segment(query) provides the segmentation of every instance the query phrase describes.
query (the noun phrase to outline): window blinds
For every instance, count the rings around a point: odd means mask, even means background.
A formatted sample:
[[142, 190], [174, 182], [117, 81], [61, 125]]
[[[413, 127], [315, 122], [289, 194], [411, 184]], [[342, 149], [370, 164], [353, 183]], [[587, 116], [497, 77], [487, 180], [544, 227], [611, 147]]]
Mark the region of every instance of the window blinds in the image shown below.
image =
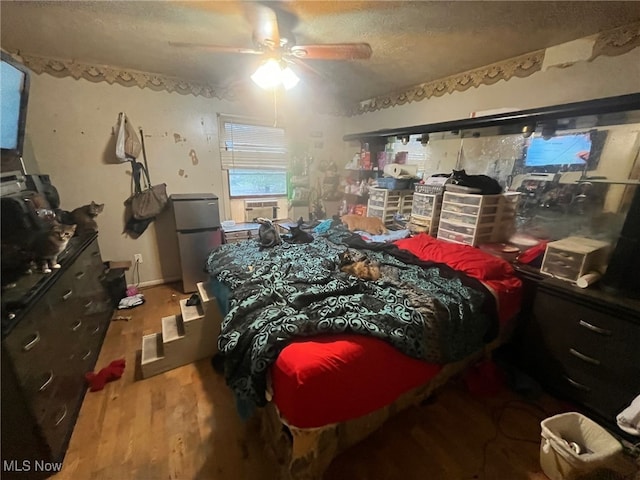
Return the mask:
[[258, 120], [218, 114], [218, 119], [221, 160], [223, 169], [269, 169], [286, 170], [288, 163], [287, 147], [284, 128], [268, 126]]

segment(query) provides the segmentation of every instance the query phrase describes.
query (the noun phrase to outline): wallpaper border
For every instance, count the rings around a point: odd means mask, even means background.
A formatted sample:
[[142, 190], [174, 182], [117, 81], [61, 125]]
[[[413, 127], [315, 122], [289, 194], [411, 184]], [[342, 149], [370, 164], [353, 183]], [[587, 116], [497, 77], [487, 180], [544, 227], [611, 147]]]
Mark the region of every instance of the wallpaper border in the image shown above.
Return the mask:
[[[354, 116], [426, 99], [456, 92], [461, 92], [473, 87], [494, 84], [501, 80], [508, 80], [513, 77], [526, 77], [541, 70], [546, 50], [539, 50], [530, 53], [437, 80], [413, 86], [405, 90], [391, 93], [362, 101], [355, 105], [347, 112], [347, 116]], [[589, 62], [601, 55], [612, 56], [621, 55], [632, 50], [640, 45], [640, 22], [632, 24], [594, 35], [595, 41]]]
[[[482, 85], [492, 85], [501, 80], [508, 80], [513, 77], [527, 77], [541, 70], [545, 55], [545, 50], [540, 50], [433, 81], [416, 85], [404, 90], [375, 97], [350, 105], [346, 105], [342, 111], [321, 112], [335, 115], [354, 116], [456, 92], [460, 92]], [[9, 52], [15, 59], [23, 63], [37, 74], [46, 73], [59, 78], [70, 76], [75, 79], [83, 78], [92, 82], [105, 82], [130, 87], [148, 88], [155, 91], [166, 91], [231, 101], [238, 101], [238, 93], [231, 89], [224, 89], [184, 79], [111, 66], [83, 63], [70, 60], [43, 57]], [[640, 21], [628, 25], [596, 34], [590, 61], [602, 55], [615, 56], [629, 52], [640, 45]]]
[[112, 66], [83, 63], [70, 60], [43, 57], [32, 55], [11, 53], [13, 57], [24, 64], [36, 74], [46, 73], [58, 78], [71, 77], [77, 80], [81, 78], [96, 83], [101, 82], [114, 83], [129, 87], [136, 86], [140, 88], [148, 88], [155, 91], [161, 91], [174, 92], [185, 95], [202, 96], [208, 98], [215, 98], [232, 101], [237, 99], [231, 90], [221, 89], [210, 85], [154, 73], [121, 68]]

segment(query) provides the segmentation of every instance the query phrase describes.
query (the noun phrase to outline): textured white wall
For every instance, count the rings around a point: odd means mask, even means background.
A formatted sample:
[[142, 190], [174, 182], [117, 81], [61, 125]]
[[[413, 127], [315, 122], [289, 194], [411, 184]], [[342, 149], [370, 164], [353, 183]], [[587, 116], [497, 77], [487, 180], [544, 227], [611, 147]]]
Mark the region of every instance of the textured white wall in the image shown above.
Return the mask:
[[[140, 238], [132, 239], [123, 234], [124, 200], [130, 195], [131, 173], [129, 164], [113, 164], [118, 113], [124, 110], [136, 128], [142, 126], [152, 183], [166, 182], [168, 194], [212, 192], [221, 197], [221, 217], [230, 219], [232, 208], [228, 199], [225, 173], [220, 167], [216, 113], [274, 118], [273, 96], [258, 93], [234, 103], [218, 100], [102, 83], [32, 74], [25, 146], [25, 162], [29, 173], [49, 174], [61, 197], [61, 208], [70, 210], [93, 201], [105, 204], [105, 210], [97, 219], [99, 227], [99, 242], [104, 260], [132, 260], [134, 253], [142, 253], [141, 283], [154, 283], [179, 277], [180, 271], [172, 213], [168, 210], [159, 216]], [[278, 111], [293, 139], [309, 146], [309, 153], [318, 158], [333, 158], [336, 149], [343, 149], [341, 119], [315, 117], [296, 107], [298, 99], [293, 95], [283, 100]], [[315, 148], [317, 138], [309, 136], [312, 131], [322, 131], [323, 148]], [[133, 281], [129, 271], [128, 282]]]

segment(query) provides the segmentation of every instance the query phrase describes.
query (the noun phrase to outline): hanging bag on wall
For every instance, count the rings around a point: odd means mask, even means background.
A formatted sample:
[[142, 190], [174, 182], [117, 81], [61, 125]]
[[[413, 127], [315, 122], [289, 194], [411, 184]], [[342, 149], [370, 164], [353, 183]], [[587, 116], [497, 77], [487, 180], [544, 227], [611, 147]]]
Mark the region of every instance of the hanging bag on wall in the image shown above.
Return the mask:
[[119, 123], [118, 136], [116, 142], [116, 157], [122, 162], [136, 159], [140, 154], [142, 147], [141, 141], [138, 138], [134, 129], [130, 121], [126, 117], [125, 113], [121, 112], [119, 118]]
[[[130, 204], [132, 215], [136, 220], [144, 220], [153, 218], [163, 211], [168, 203], [168, 197], [165, 183], [158, 184], [152, 186], [150, 179], [144, 146], [142, 141], [142, 149], [145, 166], [134, 160], [132, 160], [134, 191], [132, 195], [128, 200]], [[146, 185], [144, 191], [141, 186], [141, 177]], [[142, 129], [140, 129], [141, 138], [144, 138]]]
[[[131, 207], [134, 218], [141, 220], [155, 217], [165, 208], [168, 202], [166, 187], [164, 183], [151, 186], [148, 173], [145, 167], [138, 162], [134, 162], [138, 169], [138, 180], [141, 173], [144, 173], [146, 187], [144, 190], [136, 191], [131, 198]], [[139, 181], [137, 181], [138, 189], [140, 184]]]

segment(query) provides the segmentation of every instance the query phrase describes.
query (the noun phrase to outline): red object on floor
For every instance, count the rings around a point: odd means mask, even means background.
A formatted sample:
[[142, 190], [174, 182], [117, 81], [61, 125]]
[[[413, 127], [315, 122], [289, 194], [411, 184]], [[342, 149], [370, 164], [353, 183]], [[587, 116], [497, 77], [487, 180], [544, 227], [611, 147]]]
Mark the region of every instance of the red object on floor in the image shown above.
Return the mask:
[[98, 391], [103, 389], [106, 383], [117, 379], [121, 378], [125, 368], [125, 359], [119, 359], [113, 361], [106, 367], [100, 370], [97, 374], [93, 372], [89, 372], [84, 375], [90, 386], [90, 392]]
[[484, 360], [474, 365], [468, 369], [463, 378], [469, 392], [477, 396], [492, 396], [498, 394], [504, 387], [506, 383], [504, 374], [498, 366], [492, 360]]

